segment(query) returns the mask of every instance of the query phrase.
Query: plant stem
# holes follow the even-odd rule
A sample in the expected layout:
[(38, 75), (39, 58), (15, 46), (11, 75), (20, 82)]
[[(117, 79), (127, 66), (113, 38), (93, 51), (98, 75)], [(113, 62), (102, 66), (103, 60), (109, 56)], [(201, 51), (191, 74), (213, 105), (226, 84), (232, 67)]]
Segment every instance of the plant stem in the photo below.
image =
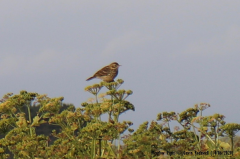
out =
[[(201, 140), (202, 132), (200, 130), (199, 137), (199, 146), (200, 150), (198, 151), (201, 151)], [(202, 107), (198, 108), (200, 109), (200, 117), (202, 118), (202, 109), (203, 111)], [(203, 128), (202, 121), (202, 120), (201, 118), (200, 126), (201, 130)]]
[(30, 103), (30, 101), (28, 101), (27, 105), (29, 118), (30, 126), (30, 132), (31, 138), (33, 134), (32, 131), (31, 122), (32, 124), (31, 116)]
[(95, 153), (96, 149), (96, 142), (95, 137), (93, 143), (94, 143), (93, 150), (93, 158), (95, 158), (96, 152)]
[(101, 138), (99, 138), (99, 157), (101, 157)]
[(95, 94), (96, 102), (98, 105), (98, 101), (97, 94)]
[(231, 140), (231, 150), (233, 153), (233, 136), (230, 136)]
[(118, 141), (118, 150), (117, 157), (119, 158), (120, 145), (120, 134), (119, 132)]
[(92, 141), (91, 150), (91, 158), (94, 159), (95, 157), (95, 139), (93, 137)]

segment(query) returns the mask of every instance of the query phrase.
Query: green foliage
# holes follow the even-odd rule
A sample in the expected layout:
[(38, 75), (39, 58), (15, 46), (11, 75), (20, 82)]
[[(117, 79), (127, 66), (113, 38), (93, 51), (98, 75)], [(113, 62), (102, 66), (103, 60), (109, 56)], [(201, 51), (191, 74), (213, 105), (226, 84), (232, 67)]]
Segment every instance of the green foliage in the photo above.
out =
[[(240, 130), (240, 125), (233, 123), (226, 124), (223, 115), (217, 114), (210, 116), (202, 116), (203, 111), (211, 106), (207, 103), (201, 103), (180, 113), (174, 112), (162, 112), (157, 115), (157, 121), (145, 122), (135, 131), (130, 127), (134, 124), (130, 121), (120, 121), (121, 114), (130, 110), (134, 111), (135, 107), (132, 103), (126, 100), (133, 92), (130, 90), (119, 89), (124, 82), (120, 79), (115, 82), (108, 83), (104, 82), (85, 87), (85, 90), (94, 96), (86, 102), (83, 102), (78, 109), (74, 105), (62, 103), (64, 97), (50, 98), (45, 94), (41, 94), (23, 91), (16, 95), (9, 93), (3, 96), (2, 100), (0, 100), (0, 114), (1, 118), (0, 123), (0, 158), (43, 158), (141, 158), (158, 158), (162, 153), (175, 152), (175, 158), (184, 158), (184, 152), (223, 150), (233, 150), (235, 157), (240, 156), (239, 140), (237, 140), (236, 132)], [(104, 93), (99, 93), (104, 86), (108, 90)], [(109, 116), (107, 121), (102, 120), (102, 115)], [(173, 121), (179, 125), (174, 127), (169, 124)], [(224, 142), (223, 137), (230, 139)]]

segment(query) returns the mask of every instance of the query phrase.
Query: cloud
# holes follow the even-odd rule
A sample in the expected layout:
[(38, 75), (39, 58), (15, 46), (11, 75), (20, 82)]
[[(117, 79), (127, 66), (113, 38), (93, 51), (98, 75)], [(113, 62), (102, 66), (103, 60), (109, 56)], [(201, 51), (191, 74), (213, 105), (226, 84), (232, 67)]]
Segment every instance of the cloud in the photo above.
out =
[(38, 73), (43, 74), (55, 71), (60, 71), (63, 69), (70, 69), (74, 68), (79, 64), (78, 59), (80, 59), (80, 55), (76, 54), (66, 54), (49, 49), (44, 50), (44, 51), (30, 55), (16, 54), (9, 54), (2, 57), (0, 61), (0, 74), (3, 75), (21, 74), (28, 73)]
[(229, 54), (233, 53), (240, 52), (240, 44), (239, 46), (240, 40), (240, 26), (234, 25), (232, 26), (231, 26), (224, 32), (221, 33), (223, 34), (219, 34), (212, 36), (208, 36), (207, 35), (208, 39), (204, 38), (203, 39), (199, 39), (190, 43), (191, 44), (186, 45), (185, 49), (182, 52), (186, 55), (190, 55), (209, 56), (222, 55)]
[(225, 44), (226, 48), (230, 51), (236, 51), (240, 52), (240, 44), (239, 46), (240, 40), (240, 26), (234, 25), (235, 26), (231, 26), (227, 31), (224, 38), (225, 40)]
[(137, 45), (139, 45), (152, 39), (153, 39), (153, 36), (148, 35), (144, 34), (139, 33), (141, 32), (135, 31), (130, 31), (121, 36), (117, 37), (114, 38), (107, 43), (105, 48), (102, 52), (102, 55), (106, 56), (107, 55), (113, 54), (122, 49)]
[(50, 68), (48, 67), (50, 62), (53, 60), (56, 55), (56, 52), (52, 50), (47, 50), (37, 54), (32, 55), (14, 54), (9, 54), (4, 56), (1, 60), (0, 66), (2, 69), (0, 70), (1, 74), (6, 74), (19, 73), (23, 72), (30, 71), (30, 72), (35, 70), (39, 71), (43, 70), (43, 69), (47, 71), (52, 68)]

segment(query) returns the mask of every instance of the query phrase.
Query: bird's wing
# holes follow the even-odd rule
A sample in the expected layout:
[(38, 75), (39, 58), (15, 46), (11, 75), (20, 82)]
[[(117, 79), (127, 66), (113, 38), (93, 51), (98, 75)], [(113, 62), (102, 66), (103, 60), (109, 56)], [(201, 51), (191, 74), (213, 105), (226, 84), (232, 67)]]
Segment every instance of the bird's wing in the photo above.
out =
[(110, 72), (111, 71), (109, 67), (110, 66), (106, 66), (104, 67), (98, 71), (94, 74), (95, 77), (99, 76), (99, 77), (103, 76), (107, 76)]

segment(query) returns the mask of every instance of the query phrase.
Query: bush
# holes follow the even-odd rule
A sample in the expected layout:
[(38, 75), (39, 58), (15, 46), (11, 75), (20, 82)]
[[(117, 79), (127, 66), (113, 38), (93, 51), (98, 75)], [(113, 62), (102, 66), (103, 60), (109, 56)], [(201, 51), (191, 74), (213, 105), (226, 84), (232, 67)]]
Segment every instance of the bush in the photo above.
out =
[[(51, 98), (44, 94), (42, 95), (25, 91), (21, 91), (18, 95), (14, 95), (11, 93), (6, 94), (0, 102), (0, 112), (1, 116), (0, 125), (0, 154), (1, 158), (94, 158), (156, 158), (160, 156), (165, 157), (172, 155), (177, 158), (182, 157), (187, 158), (189, 154), (194, 156), (197, 152), (220, 151), (235, 151), (228, 156), (240, 156), (238, 152), (240, 144), (234, 143), (234, 138), (237, 132), (240, 128), (239, 124), (230, 123), (226, 125), (223, 115), (217, 114), (205, 117), (201, 113), (211, 105), (206, 103), (202, 103), (181, 113), (171, 112), (162, 112), (157, 115), (157, 121), (145, 122), (135, 131), (131, 128), (132, 122), (128, 121), (119, 122), (120, 115), (130, 110), (135, 111), (134, 105), (126, 100), (133, 92), (130, 90), (119, 90), (120, 86), (125, 82), (119, 79), (115, 82), (108, 83), (103, 82), (86, 87), (85, 90), (91, 93), (94, 98), (90, 98), (87, 102), (82, 103), (82, 107), (78, 108), (71, 104), (67, 104), (63, 103), (63, 97)], [(175, 121), (180, 124), (171, 130), (170, 121)], [(104, 121), (100, 119), (104, 114), (108, 116), (108, 121)], [(104, 86), (108, 91), (104, 93), (99, 93)], [(230, 141), (223, 141), (220, 137), (228, 137)]]

